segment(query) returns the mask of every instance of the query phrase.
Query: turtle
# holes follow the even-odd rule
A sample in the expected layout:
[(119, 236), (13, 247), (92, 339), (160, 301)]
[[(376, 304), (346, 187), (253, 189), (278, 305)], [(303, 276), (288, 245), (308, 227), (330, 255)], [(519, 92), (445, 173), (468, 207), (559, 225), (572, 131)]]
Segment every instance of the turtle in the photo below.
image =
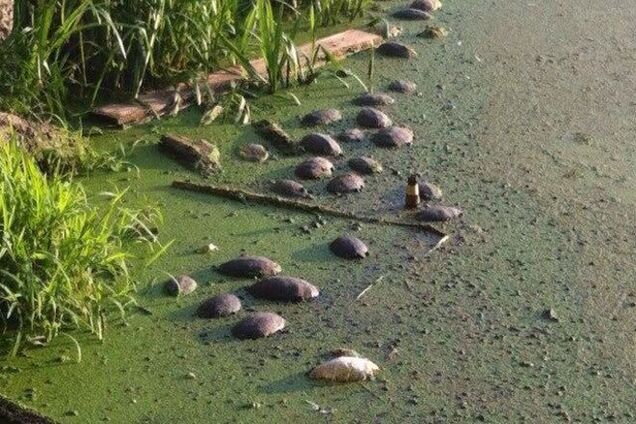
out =
[(197, 316), (204, 318), (216, 318), (228, 316), (237, 313), (242, 307), (240, 299), (236, 295), (227, 293), (225, 294), (221, 294), (207, 299), (197, 308)]
[(283, 276), (276, 276), (263, 279), (258, 281), (247, 289), (249, 293), (256, 297), (270, 300), (292, 302), (308, 301), (319, 296), (319, 289), (311, 283), (299, 278)]
[(357, 124), (365, 128), (386, 128), (392, 126), (392, 120), (383, 112), (375, 108), (371, 107), (365, 107), (360, 110), (356, 118)]
[(420, 10), (426, 12), (432, 12), (437, 10), (442, 7), (440, 0), (415, 0), (410, 4), (410, 8)]
[(254, 256), (241, 256), (237, 258), (224, 263), (218, 267), (218, 271), (223, 274), (235, 277), (247, 278), (271, 276), (275, 275), (281, 272), (282, 270), (281, 266), (277, 263), (266, 257)]
[(297, 166), (295, 170), (295, 173), (298, 178), (305, 179), (318, 179), (331, 176), (335, 166), (327, 159), (322, 157), (313, 157), (306, 160)]
[(306, 115), (301, 119), (301, 123), (306, 126), (328, 125), (341, 120), (342, 119), (342, 115), (340, 111), (333, 108), (328, 108), (330, 109), (316, 110), (311, 112)]
[(251, 314), (240, 321), (232, 328), (232, 333), (236, 338), (243, 339), (255, 339), (269, 336), (281, 330), (285, 327), (286, 323), (285, 319), (277, 314), (270, 312), (257, 312), (252, 314)]
[(404, 8), (406, 9), (401, 9), (393, 13), (393, 17), (398, 19), (409, 20), (427, 20), (432, 19), (433, 16), (429, 13), (425, 11), (415, 8)]
[(336, 239), (329, 245), (330, 249), (335, 255), (345, 259), (361, 259), (367, 257), (369, 254), (368, 248), (364, 242), (357, 238), (352, 236), (341, 236)]
[(397, 80), (391, 82), (388, 86), (388, 90), (404, 94), (411, 94), (417, 91), (417, 85), (413, 82), (404, 80)]
[(384, 56), (390, 57), (410, 59), (418, 55), (411, 47), (404, 44), (393, 41), (387, 41), (377, 47), (376, 51), (380, 54)]
[(339, 356), (323, 363), (313, 368), (309, 373), (310, 378), (316, 380), (323, 380), (335, 382), (347, 382), (362, 381), (374, 378), (375, 374), (379, 371), (379, 367), (374, 363), (368, 359), (356, 356)]
[(386, 106), (394, 104), (395, 100), (391, 96), (387, 94), (377, 93), (366, 93), (358, 97), (353, 100), (353, 104), (360, 106), (371, 106), (375, 107)]
[(278, 180), (273, 183), (271, 187), (274, 192), (280, 195), (287, 197), (307, 198), (311, 197), (307, 190), (302, 184), (292, 180)]
[(434, 39), (440, 39), (445, 37), (449, 33), (446, 29), (440, 26), (427, 26), (423, 31), (417, 34), (418, 38), (419, 37)]
[(187, 275), (182, 275), (177, 277), (172, 277), (168, 280), (166, 282), (164, 286), (167, 293), (172, 296), (187, 295), (195, 291), (197, 287), (197, 283), (194, 279)]
[(371, 139), (378, 147), (389, 148), (396, 148), (411, 145), (413, 141), (414, 137), (413, 131), (406, 127), (393, 126), (389, 128), (383, 129), (372, 135)]
[(254, 162), (263, 162), (267, 160), (269, 156), (267, 149), (261, 144), (248, 144), (241, 147), (239, 152), (241, 157), (246, 160)]
[(420, 182), (418, 184), (420, 197), (424, 200), (440, 200), (443, 195), (442, 190), (437, 186), (431, 183), (427, 182)]
[(454, 207), (450, 207), (438, 205), (439, 206), (429, 206), (422, 209), (417, 215), (417, 219), (427, 222), (442, 222), (449, 221), (462, 215), (464, 213), (461, 209)]
[(330, 135), (321, 133), (311, 133), (301, 139), (301, 145), (305, 151), (319, 155), (330, 156), (342, 156), (342, 150), (339, 144)]
[(369, 175), (383, 172), (383, 166), (376, 160), (370, 157), (362, 156), (360, 157), (352, 158), (347, 162), (350, 168), (357, 173), (364, 175)]
[(338, 140), (348, 143), (356, 143), (364, 141), (366, 137), (366, 135), (364, 131), (360, 129), (356, 128), (351, 128), (353, 129), (348, 129), (341, 133), (337, 136)]
[(328, 191), (335, 194), (342, 194), (346, 193), (359, 192), (363, 189), (365, 184), (363, 178), (357, 174), (353, 173), (348, 173), (334, 178), (328, 183), (327, 188)]

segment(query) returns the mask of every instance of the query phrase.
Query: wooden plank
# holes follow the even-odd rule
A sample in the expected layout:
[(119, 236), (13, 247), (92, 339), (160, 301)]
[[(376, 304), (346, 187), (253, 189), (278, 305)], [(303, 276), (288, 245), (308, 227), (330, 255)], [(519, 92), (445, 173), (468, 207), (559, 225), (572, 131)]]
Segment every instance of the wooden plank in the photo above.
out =
[[(109, 124), (123, 126), (138, 124), (169, 113), (173, 109), (175, 89), (179, 91), (183, 99), (182, 108), (186, 108), (191, 104), (193, 97), (193, 88), (187, 84), (181, 84), (170, 89), (152, 91), (140, 95), (137, 101), (126, 103), (113, 103), (96, 108), (92, 113), (96, 117)], [(382, 36), (356, 29), (352, 29), (316, 40), (316, 46), (321, 46), (336, 58), (341, 58), (370, 48), (379, 44), (382, 40)], [(241, 67), (233, 67), (228, 69), (213, 73), (208, 76), (207, 82), (215, 92), (222, 92), (228, 90), (232, 82), (246, 81), (247, 75)], [(251, 61), (251, 64), (261, 77), (266, 78), (266, 71), (265, 62), (262, 58)], [(306, 56), (312, 56), (312, 44), (308, 43), (299, 47), (299, 51)], [(320, 66), (326, 63), (325, 53), (321, 52), (315, 66)]]

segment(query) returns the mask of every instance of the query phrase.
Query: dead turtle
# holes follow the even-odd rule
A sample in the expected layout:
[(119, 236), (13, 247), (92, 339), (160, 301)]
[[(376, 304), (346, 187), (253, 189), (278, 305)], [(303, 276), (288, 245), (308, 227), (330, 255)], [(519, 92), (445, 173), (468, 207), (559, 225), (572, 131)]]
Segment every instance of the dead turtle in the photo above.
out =
[(403, 80), (397, 80), (390, 83), (388, 87), (389, 90), (392, 91), (404, 94), (411, 94), (417, 91), (417, 86), (414, 82)]
[(361, 127), (368, 128), (386, 128), (392, 126), (392, 120), (383, 112), (375, 108), (371, 107), (364, 107), (357, 115), (356, 121)]
[(225, 294), (221, 294), (207, 299), (197, 308), (197, 316), (204, 318), (216, 318), (228, 316), (237, 313), (242, 307), (240, 299), (236, 295), (227, 293)]
[(411, 47), (397, 42), (391, 41), (387, 41), (382, 44), (378, 47), (376, 51), (380, 54), (384, 56), (390, 57), (410, 59), (418, 55)]
[(378, 147), (389, 148), (396, 148), (411, 145), (414, 139), (414, 135), (412, 130), (406, 127), (400, 127), (394, 126), (389, 128), (380, 130), (380, 131), (372, 135), (371, 139)]
[(420, 220), (426, 222), (442, 222), (449, 221), (462, 215), (464, 213), (461, 209), (453, 207), (441, 206), (432, 206), (426, 207), (419, 212), (416, 217)]
[(241, 147), (239, 152), (241, 157), (247, 161), (258, 162), (263, 162), (267, 160), (269, 156), (267, 149), (261, 144), (248, 144)]
[(443, 195), (442, 190), (437, 186), (431, 183), (427, 182), (421, 182), (418, 184), (419, 188), (419, 192), (422, 199), (427, 201), (432, 200), (440, 200)]
[(330, 109), (316, 110), (311, 112), (304, 116), (301, 121), (302, 125), (309, 126), (328, 125), (341, 120), (343, 115), (338, 110), (333, 108), (328, 108)]
[(394, 104), (395, 100), (390, 96), (386, 94), (380, 93), (375, 94), (373, 93), (367, 93), (358, 97), (353, 100), (353, 104), (360, 106), (371, 106), (375, 107), (386, 106)]
[(424, 31), (417, 34), (418, 37), (433, 39), (440, 39), (445, 37), (449, 33), (446, 29), (440, 26), (427, 26)]
[(366, 137), (365, 132), (357, 128), (351, 128), (353, 129), (348, 129), (341, 133), (337, 136), (338, 140), (348, 143), (356, 143), (364, 141)]
[(192, 293), (197, 287), (197, 283), (194, 279), (187, 275), (183, 275), (176, 277), (170, 277), (170, 279), (166, 281), (165, 286), (164, 286), (167, 293), (172, 296), (186, 295)]
[(442, 5), (440, 0), (416, 0), (411, 3), (410, 8), (421, 10), (427, 12), (432, 12), (441, 9)]
[(363, 178), (357, 174), (353, 173), (348, 173), (334, 178), (328, 183), (327, 188), (328, 191), (335, 194), (342, 194), (346, 193), (359, 192), (363, 189), (365, 184)]
[(237, 323), (232, 329), (232, 333), (236, 338), (243, 339), (255, 339), (269, 336), (281, 330), (285, 327), (286, 323), (285, 319), (275, 313), (267, 312), (258, 312), (250, 315)]
[(301, 163), (295, 170), (296, 176), (302, 179), (318, 179), (331, 176), (335, 166), (327, 159), (322, 157), (312, 157)]
[(367, 257), (369, 254), (368, 248), (364, 242), (357, 238), (352, 236), (340, 236), (330, 244), (330, 250), (337, 256), (346, 259), (361, 259)]
[(406, 9), (401, 9), (393, 13), (393, 17), (404, 20), (427, 20), (432, 19), (433, 16), (428, 12), (420, 9), (412, 8), (404, 8)]
[(273, 183), (271, 187), (274, 192), (280, 195), (287, 197), (307, 198), (311, 196), (303, 185), (295, 181), (291, 180), (278, 180)]
[(362, 156), (361, 157), (353, 158), (348, 161), (348, 164), (351, 169), (356, 172), (363, 175), (369, 175), (383, 172), (383, 166), (376, 160), (370, 157)]
[(312, 133), (305, 136), (301, 141), (301, 145), (305, 151), (315, 154), (327, 156), (342, 156), (342, 150), (339, 144), (329, 135), (321, 133)]
[(224, 263), (218, 267), (218, 271), (223, 274), (235, 277), (246, 278), (273, 276), (281, 272), (281, 266), (277, 263), (265, 257), (251, 256), (241, 256), (237, 258)]
[(276, 276), (263, 279), (258, 281), (246, 290), (255, 297), (269, 300), (291, 302), (296, 302), (307, 301), (319, 296), (319, 289), (310, 283), (300, 278), (281, 276)]

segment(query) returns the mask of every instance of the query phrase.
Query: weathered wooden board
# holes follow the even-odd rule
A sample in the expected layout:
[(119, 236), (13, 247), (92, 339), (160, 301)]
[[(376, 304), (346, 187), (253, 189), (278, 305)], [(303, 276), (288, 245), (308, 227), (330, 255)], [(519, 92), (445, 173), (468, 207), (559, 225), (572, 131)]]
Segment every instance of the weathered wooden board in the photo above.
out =
[[(179, 91), (183, 100), (180, 108), (186, 108), (193, 100), (193, 88), (187, 84), (181, 84), (170, 89), (153, 91), (140, 95), (137, 101), (126, 103), (116, 103), (98, 107), (93, 111), (93, 115), (109, 124), (124, 126), (145, 122), (155, 117), (164, 115), (173, 110), (175, 89)], [(368, 49), (379, 44), (382, 40), (381, 36), (360, 30), (352, 29), (317, 40), (316, 45), (321, 46), (335, 57), (340, 58)], [(246, 80), (246, 74), (242, 68), (234, 67), (210, 74), (206, 81), (215, 92), (221, 92), (228, 89), (232, 82)], [(265, 60), (261, 59), (251, 60), (251, 65), (262, 77), (266, 78)], [(309, 43), (299, 47), (300, 52), (307, 56), (311, 56), (313, 46)], [(325, 54), (321, 52), (316, 66), (324, 65), (325, 61)]]

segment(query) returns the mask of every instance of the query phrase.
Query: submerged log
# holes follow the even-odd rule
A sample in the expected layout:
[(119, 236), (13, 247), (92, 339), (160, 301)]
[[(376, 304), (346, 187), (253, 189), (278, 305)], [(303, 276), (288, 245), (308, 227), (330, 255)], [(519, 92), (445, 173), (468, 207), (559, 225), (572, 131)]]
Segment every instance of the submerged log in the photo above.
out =
[(265, 119), (253, 124), (253, 126), (257, 133), (264, 139), (272, 144), (276, 148), (287, 154), (292, 154), (296, 152), (298, 146), (297, 142), (282, 129), (278, 124)]
[(220, 154), (217, 146), (202, 139), (196, 140), (191, 140), (186, 137), (168, 134), (161, 137), (159, 146), (160, 150), (174, 158), (183, 165), (191, 169), (201, 172), (203, 175), (208, 176), (216, 172), (220, 169)]

